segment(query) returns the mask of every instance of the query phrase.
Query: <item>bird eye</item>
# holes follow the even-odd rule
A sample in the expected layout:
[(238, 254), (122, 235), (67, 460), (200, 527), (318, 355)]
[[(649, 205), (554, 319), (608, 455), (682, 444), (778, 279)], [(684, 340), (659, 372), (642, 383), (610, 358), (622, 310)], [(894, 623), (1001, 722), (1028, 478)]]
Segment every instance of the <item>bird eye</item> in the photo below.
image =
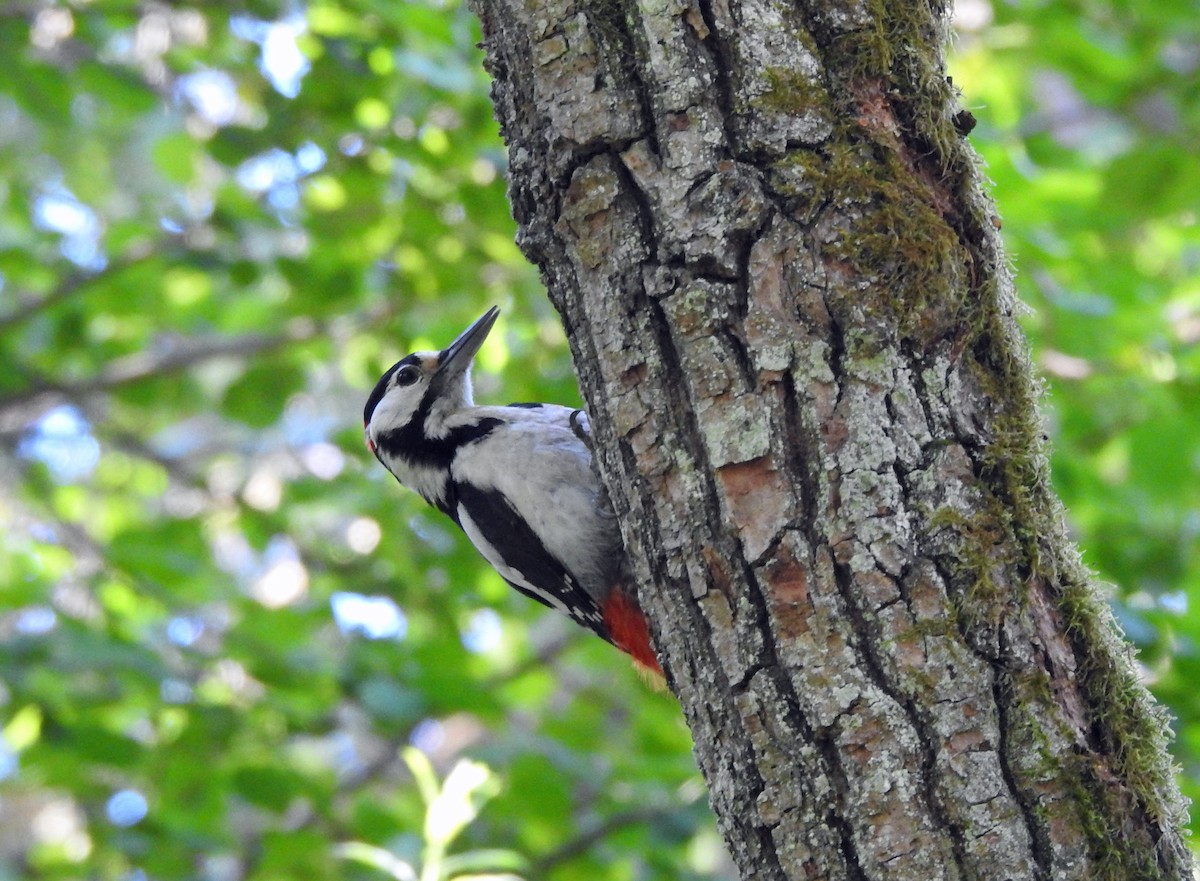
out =
[(420, 376), (420, 369), (414, 365), (407, 365), (397, 372), (396, 377), (396, 384), (399, 386), (409, 386), (416, 382)]

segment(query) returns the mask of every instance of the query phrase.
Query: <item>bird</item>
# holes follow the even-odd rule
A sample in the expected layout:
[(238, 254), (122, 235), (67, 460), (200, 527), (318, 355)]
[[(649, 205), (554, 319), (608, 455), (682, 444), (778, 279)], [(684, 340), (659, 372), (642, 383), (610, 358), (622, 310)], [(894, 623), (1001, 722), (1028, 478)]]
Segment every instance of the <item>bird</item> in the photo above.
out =
[(363, 407), (365, 446), (398, 481), (458, 524), (478, 553), (517, 591), (565, 615), (631, 656), (637, 667), (661, 677), (662, 670), (651, 643), (647, 621), (637, 599), (617, 520), (592, 462), (589, 417), (583, 410), (549, 403), (518, 403), (502, 406), (474, 404), (470, 372), (476, 355), (501, 312), (493, 305), (442, 351), (418, 351), (403, 357), (383, 373)]

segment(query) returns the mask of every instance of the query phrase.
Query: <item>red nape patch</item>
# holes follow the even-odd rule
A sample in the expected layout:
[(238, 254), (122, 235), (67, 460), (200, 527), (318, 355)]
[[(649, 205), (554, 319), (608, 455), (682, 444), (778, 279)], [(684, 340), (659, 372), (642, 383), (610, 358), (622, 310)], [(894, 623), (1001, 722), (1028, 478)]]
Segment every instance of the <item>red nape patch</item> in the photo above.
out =
[(610, 592), (603, 609), (604, 622), (613, 642), (617, 647), (631, 656), (637, 665), (661, 677), (663, 672), (651, 646), (648, 626), (643, 613), (634, 600), (618, 587)]

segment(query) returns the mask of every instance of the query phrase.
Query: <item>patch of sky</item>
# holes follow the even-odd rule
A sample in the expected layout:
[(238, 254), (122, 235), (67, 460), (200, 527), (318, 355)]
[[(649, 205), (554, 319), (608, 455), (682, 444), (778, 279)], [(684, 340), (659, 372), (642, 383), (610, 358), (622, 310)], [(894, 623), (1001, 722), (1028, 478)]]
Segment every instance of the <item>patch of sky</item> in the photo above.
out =
[(296, 11), (277, 21), (264, 21), (245, 15), (234, 15), (230, 21), (230, 29), (235, 36), (257, 44), (260, 48), (259, 68), (270, 83), (280, 94), (288, 98), (295, 98), (299, 93), (303, 78), (311, 68), (311, 64), (300, 49), (297, 39), (307, 29), (303, 14)]
[(190, 647), (203, 635), (204, 626), (201, 620), (193, 616), (176, 616), (171, 618), (166, 627), (166, 634), (169, 641), (174, 645), (185, 648)]
[(79, 200), (61, 183), (51, 185), (34, 200), (32, 214), (35, 225), (44, 230), (61, 235), (60, 251), (68, 260), (84, 269), (96, 271), (104, 268), (108, 261), (100, 245), (101, 225), (95, 211)]
[(502, 626), (500, 618), (494, 610), (485, 608), (476, 611), (472, 614), (467, 626), (462, 632), (461, 637), (464, 647), (472, 653), (483, 653), (494, 649), (499, 643), (502, 637)]
[(144, 796), (135, 789), (122, 789), (111, 796), (106, 804), (105, 811), (109, 820), (113, 825), (124, 828), (135, 825), (145, 818), (148, 812), (148, 803)]
[(335, 592), (330, 599), (331, 610), (336, 624), (342, 632), (349, 634), (357, 633), (369, 639), (403, 639), (407, 631), (407, 619), (403, 612), (392, 599), (382, 596), (371, 596), (350, 592)]
[(410, 744), (427, 755), (433, 753), (439, 749), (445, 741), (445, 727), (439, 720), (431, 718), (425, 718), (413, 728), (409, 738)]
[(1178, 615), (1183, 615), (1187, 613), (1188, 607), (1188, 598), (1186, 593), (1182, 591), (1161, 594), (1158, 598), (1158, 604), (1166, 611)]
[(19, 761), (17, 756), (4, 738), (0, 737), (0, 781), (5, 780), (16, 774), (19, 769)]
[(270, 206), (282, 215), (295, 209), (300, 201), (299, 181), (318, 170), (326, 163), (326, 155), (321, 148), (310, 142), (304, 142), (294, 154), (275, 147), (242, 162), (234, 176), (241, 187), (249, 192), (264, 196)]
[(304, 447), (326, 441), (331, 431), (339, 427), (339, 421), (337, 415), (324, 408), (311, 395), (298, 395), (290, 400), (284, 412), (281, 424), (287, 443), (295, 447)]
[(78, 482), (90, 476), (99, 461), (100, 446), (83, 414), (74, 406), (65, 404), (53, 408), (41, 416), (26, 432), (18, 444), (18, 454), (26, 459), (42, 462), (57, 482), (67, 484)]
[(53, 608), (43, 605), (37, 605), (22, 609), (16, 617), (14, 626), (18, 633), (31, 636), (43, 635), (52, 631), (57, 623), (57, 615)]
[(175, 87), (177, 100), (187, 103), (200, 117), (213, 126), (218, 127), (229, 125), (239, 117), (240, 105), (235, 82), (229, 74), (221, 70), (206, 69), (183, 75), (176, 80)]

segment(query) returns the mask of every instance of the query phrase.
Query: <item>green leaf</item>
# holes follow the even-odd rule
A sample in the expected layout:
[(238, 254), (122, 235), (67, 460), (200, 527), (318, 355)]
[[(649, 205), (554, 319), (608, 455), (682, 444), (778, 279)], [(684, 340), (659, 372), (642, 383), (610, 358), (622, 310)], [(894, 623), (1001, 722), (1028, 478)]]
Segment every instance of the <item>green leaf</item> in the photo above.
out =
[(153, 155), (156, 166), (170, 181), (179, 184), (189, 184), (193, 178), (196, 170), (197, 160), (201, 154), (197, 144), (190, 135), (181, 132), (165, 136), (156, 142), (153, 149)]
[(250, 877), (259, 881), (275, 881), (279, 879), (336, 879), (342, 875), (330, 842), (317, 832), (308, 830), (270, 831), (262, 836), (260, 857)]
[(138, 763), (143, 757), (143, 748), (135, 741), (97, 726), (82, 725), (69, 728), (69, 740), (73, 749), (80, 758), (97, 764), (118, 767), (129, 767)]
[(222, 413), (253, 428), (265, 428), (277, 422), (290, 396), (304, 387), (304, 374), (294, 365), (275, 362), (262, 362), (251, 367), (226, 389), (222, 402)]
[(238, 768), (233, 775), (233, 785), (236, 792), (249, 802), (279, 813), (285, 811), (302, 791), (299, 779), (293, 772), (272, 765), (258, 765)]

